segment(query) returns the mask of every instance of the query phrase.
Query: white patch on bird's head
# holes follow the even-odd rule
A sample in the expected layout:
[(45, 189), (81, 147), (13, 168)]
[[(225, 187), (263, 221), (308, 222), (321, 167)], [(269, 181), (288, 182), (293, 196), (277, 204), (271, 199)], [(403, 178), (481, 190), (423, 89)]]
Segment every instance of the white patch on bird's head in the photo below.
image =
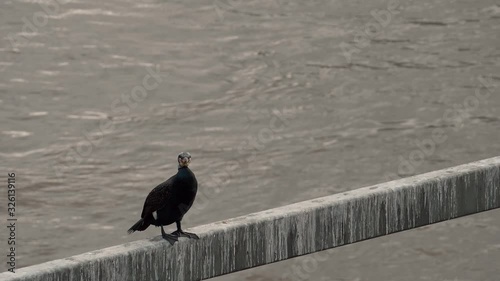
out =
[(191, 154), (188, 152), (183, 152), (179, 154), (178, 158), (179, 168), (184, 167), (188, 167), (191, 161)]

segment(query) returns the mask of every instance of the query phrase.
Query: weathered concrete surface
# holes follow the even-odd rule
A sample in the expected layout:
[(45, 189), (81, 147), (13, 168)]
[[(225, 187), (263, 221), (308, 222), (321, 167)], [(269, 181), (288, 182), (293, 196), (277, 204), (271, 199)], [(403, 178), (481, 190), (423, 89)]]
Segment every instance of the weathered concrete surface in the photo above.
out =
[(200, 280), (294, 257), (371, 238), (500, 207), (500, 156), (477, 162), (360, 189), (345, 193), (310, 200), (266, 211), (190, 229), (202, 238), (196, 241), (182, 239), (175, 246), (171, 246), (160, 238), (138, 241), (21, 269), (16, 274), (6, 273), (0, 274), (0, 280), (36, 280), (40, 281), (57, 280), (79, 280), (83, 281), (106, 280), (116, 281), (133, 280)]

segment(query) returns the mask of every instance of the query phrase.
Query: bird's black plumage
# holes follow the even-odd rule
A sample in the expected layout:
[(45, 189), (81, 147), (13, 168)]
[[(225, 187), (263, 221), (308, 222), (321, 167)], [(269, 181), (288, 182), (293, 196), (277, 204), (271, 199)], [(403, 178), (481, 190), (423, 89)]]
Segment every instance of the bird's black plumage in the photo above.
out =
[[(182, 236), (192, 238), (198, 238), (195, 234), (184, 232), (181, 228), (181, 221), (183, 217), (191, 207), (195, 199), (198, 185), (195, 175), (188, 167), (191, 157), (190, 153), (181, 153), (178, 158), (179, 166), (177, 174), (155, 187), (148, 195), (144, 204), (141, 219), (128, 230), (129, 234), (135, 231), (142, 231), (146, 229), (151, 225), (161, 226), (162, 236), (172, 244), (177, 241), (177, 237)], [(175, 221), (177, 225), (177, 231), (171, 234), (166, 234), (162, 227), (174, 223)]]

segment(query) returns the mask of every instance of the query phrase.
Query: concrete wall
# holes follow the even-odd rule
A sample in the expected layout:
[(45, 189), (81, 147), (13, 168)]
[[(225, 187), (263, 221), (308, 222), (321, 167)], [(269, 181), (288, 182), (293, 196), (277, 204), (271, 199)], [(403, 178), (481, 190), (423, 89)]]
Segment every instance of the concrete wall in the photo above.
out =
[(142, 240), (21, 269), (16, 274), (8, 273), (0, 274), (0, 280), (81, 281), (169, 280), (200, 280), (331, 248), (371, 238), (500, 207), (500, 157), (497, 157), (456, 167), (320, 198), (207, 225), (196, 227), (189, 230), (199, 234), (201, 239), (197, 241), (182, 239), (172, 247), (159, 237), (149, 240)]

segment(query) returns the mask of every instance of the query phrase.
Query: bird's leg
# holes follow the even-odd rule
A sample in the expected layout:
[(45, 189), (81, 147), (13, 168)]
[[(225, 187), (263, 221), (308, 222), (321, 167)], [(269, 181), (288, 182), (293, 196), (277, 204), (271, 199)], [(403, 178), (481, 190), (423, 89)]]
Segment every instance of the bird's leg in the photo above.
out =
[(174, 243), (178, 241), (178, 236), (171, 234), (166, 234), (164, 230), (162, 225), (161, 228), (162, 237), (166, 240), (172, 245), (174, 245)]
[(184, 232), (181, 227), (181, 223), (180, 221), (176, 221), (177, 229), (176, 231), (171, 234), (180, 237), (185, 237), (193, 239), (199, 239), (199, 237), (194, 233)]

